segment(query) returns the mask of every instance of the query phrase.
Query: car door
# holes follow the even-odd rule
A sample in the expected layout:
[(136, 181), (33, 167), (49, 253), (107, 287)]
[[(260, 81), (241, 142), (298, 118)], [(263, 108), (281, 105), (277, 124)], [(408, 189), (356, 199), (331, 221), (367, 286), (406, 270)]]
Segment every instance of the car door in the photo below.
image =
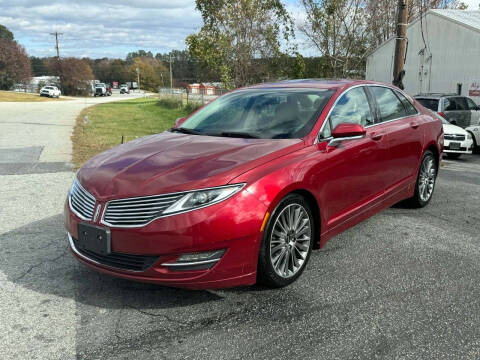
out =
[(366, 128), (366, 136), (359, 139), (345, 140), (335, 146), (327, 146), (322, 158), (327, 157), (316, 171), (316, 185), (321, 188), (322, 214), (327, 223), (328, 232), (362, 211), (367, 205), (375, 202), (383, 193), (385, 187), (384, 168), (386, 164), (388, 151), (387, 138), (383, 132), (382, 127), (368, 127), (375, 124), (375, 113), (363, 86), (350, 88), (337, 100), (328, 117), (320, 136), (320, 142), (329, 142), (331, 138), (331, 131), (340, 123), (358, 123)]
[(384, 124), (384, 131), (388, 137), (388, 161), (384, 169), (386, 181), (386, 189), (388, 193), (394, 193), (401, 190), (410, 184), (412, 179), (416, 178), (417, 173), (417, 169), (423, 149), (424, 129), (422, 125), (423, 121), (417, 110), (404, 95), (397, 91), (388, 87), (374, 86), (368, 87), (377, 103), (378, 114), (381, 124)]
[(470, 112), (470, 122), (468, 126), (479, 125), (480, 125), (480, 108), (473, 100), (469, 98), (465, 98), (467, 103), (467, 106)]

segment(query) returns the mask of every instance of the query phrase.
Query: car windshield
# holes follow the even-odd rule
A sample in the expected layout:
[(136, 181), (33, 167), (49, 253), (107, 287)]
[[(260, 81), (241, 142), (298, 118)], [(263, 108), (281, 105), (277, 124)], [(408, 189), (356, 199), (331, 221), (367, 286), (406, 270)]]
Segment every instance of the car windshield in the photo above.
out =
[(310, 132), (321, 112), (333, 94), (334, 90), (310, 89), (255, 89), (253, 90), (240, 90), (223, 96), (212, 102), (189, 117), (179, 128), (172, 130), (204, 135), (252, 138), (302, 138)]
[(46, 87), (45, 88), (45, 89), (49, 89), (50, 90), (54, 88), (49, 86), (48, 86)]
[(417, 101), (422, 105), (428, 109), (435, 111), (438, 111), (438, 105), (439, 101), (438, 99), (424, 98), (416, 98)]

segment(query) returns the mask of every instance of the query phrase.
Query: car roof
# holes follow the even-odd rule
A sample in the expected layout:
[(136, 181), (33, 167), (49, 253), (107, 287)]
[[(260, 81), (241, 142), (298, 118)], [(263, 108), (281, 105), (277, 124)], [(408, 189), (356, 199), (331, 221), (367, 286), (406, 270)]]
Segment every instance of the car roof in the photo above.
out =
[(443, 97), (453, 97), (453, 96), (457, 97), (461, 97), (462, 96), (455, 93), (423, 93), (425, 94), (420, 94), (414, 95), (414, 98), (434, 99), (439, 99)]
[(265, 83), (249, 86), (242, 88), (243, 89), (271, 88), (307, 88), (330, 89), (339, 89), (349, 87), (354, 85), (369, 84), (384, 85), (382, 86), (394, 87), (391, 85), (378, 82), (364, 80), (346, 79), (299, 79), (297, 80), (287, 80), (275, 82)]

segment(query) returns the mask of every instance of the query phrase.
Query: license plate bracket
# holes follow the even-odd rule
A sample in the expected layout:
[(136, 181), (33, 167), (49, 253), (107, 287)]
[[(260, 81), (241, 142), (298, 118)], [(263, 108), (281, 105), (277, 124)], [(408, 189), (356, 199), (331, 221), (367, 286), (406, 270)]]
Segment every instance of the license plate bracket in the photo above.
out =
[(83, 223), (78, 223), (78, 232), (77, 247), (81, 250), (92, 252), (96, 254), (103, 255), (107, 255), (111, 253), (111, 236), (110, 229), (89, 224)]
[(449, 144), (449, 148), (452, 150), (458, 150), (460, 149), (460, 145), (462, 145), (458, 142), (450, 142)]

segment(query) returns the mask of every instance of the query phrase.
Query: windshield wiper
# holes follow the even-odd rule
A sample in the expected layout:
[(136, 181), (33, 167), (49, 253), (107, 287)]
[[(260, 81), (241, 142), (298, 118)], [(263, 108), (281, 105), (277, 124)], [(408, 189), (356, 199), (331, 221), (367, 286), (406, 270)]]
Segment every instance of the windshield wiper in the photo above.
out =
[(168, 131), (173, 132), (178, 132), (186, 134), (201, 135), (205, 135), (202, 132), (191, 129), (180, 127), (176, 128), (172, 128)]
[(226, 137), (245, 138), (259, 138), (259, 136), (250, 133), (244, 132), (236, 132), (230, 131), (228, 132), (223, 132), (218, 135), (221, 136)]

